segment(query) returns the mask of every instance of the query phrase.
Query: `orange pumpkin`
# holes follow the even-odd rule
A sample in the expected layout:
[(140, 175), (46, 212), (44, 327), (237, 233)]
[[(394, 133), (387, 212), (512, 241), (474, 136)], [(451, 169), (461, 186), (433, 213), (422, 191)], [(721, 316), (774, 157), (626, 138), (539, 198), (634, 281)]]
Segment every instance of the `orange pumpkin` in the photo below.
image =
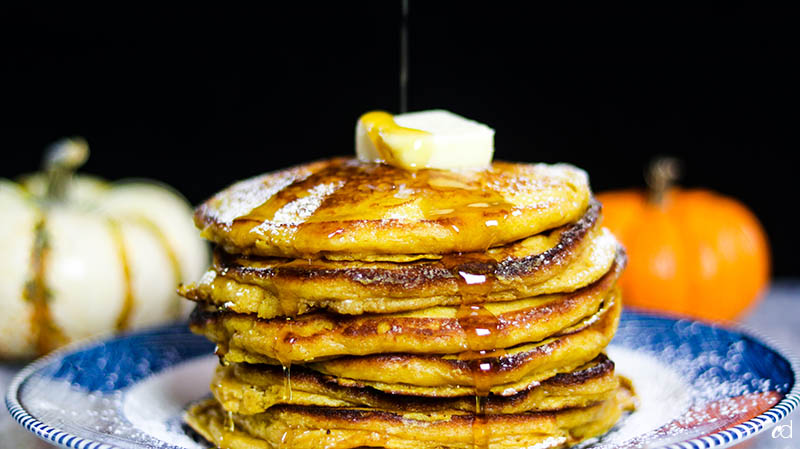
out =
[(596, 195), (604, 205), (604, 223), (625, 245), (629, 258), (629, 265), (620, 282), (624, 292), (626, 304), (637, 307), (660, 310), (710, 320), (734, 320), (759, 299), (769, 280), (770, 258), (765, 232), (756, 217), (740, 202), (707, 190), (684, 190), (672, 186), (677, 174), (677, 162), (672, 159), (661, 159), (652, 164), (648, 178), (649, 191), (613, 191)]

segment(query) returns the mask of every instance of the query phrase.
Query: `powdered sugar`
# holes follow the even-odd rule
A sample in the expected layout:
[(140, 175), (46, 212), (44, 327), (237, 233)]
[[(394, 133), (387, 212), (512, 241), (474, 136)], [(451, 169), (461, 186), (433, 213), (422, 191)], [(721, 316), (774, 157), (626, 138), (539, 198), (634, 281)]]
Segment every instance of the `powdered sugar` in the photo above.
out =
[(67, 380), (48, 377), (37, 377), (30, 380), (24, 388), (38, 393), (29, 395), (27, 407), (39, 419), (65, 431), (91, 439), (100, 440), (121, 448), (140, 448), (144, 446), (156, 449), (168, 448), (207, 449), (208, 445), (196, 442), (185, 433), (182, 426), (182, 416), (187, 403), (199, 399), (198, 392), (207, 391), (216, 357), (210, 356), (189, 361), (150, 377), (126, 390), (98, 391), (86, 391)]
[(273, 197), (277, 193), (293, 183), (307, 178), (311, 173), (304, 170), (289, 170), (281, 174), (281, 176), (271, 175), (266, 176), (262, 175), (238, 182), (215, 198), (212, 208), (208, 208), (209, 215), (221, 225), (230, 226), (236, 218), (244, 216)]
[[(755, 378), (751, 375), (732, 376), (728, 373), (739, 371), (745, 344), (741, 341), (731, 343), (724, 351), (705, 350), (698, 352), (698, 348), (688, 343), (664, 346), (658, 354), (612, 344), (608, 349), (609, 357), (616, 363), (616, 372), (630, 379), (638, 397), (638, 409), (626, 417), (610, 432), (599, 440), (588, 441), (582, 447), (611, 448), (657, 447), (709, 434), (746, 420), (766, 410), (779, 400), (783, 386), (772, 385), (769, 379)], [(678, 332), (692, 333), (694, 324), (677, 322)]]
[(338, 182), (325, 183), (316, 185), (307, 191), (306, 195), (289, 202), (275, 212), (272, 218), (264, 222), (250, 231), (262, 235), (291, 232), (299, 225), (305, 222), (320, 206), (324, 200), (326, 198), (344, 185), (344, 181), (336, 181)]
[(663, 426), (690, 408), (692, 386), (685, 381), (677, 371), (647, 353), (613, 345), (608, 348), (609, 358), (615, 362), (615, 372), (631, 380), (639, 401), (637, 410), (629, 416), (613, 431), (603, 438), (603, 442), (609, 444), (620, 443)]
[(182, 414), (187, 404), (198, 399), (197, 395), (198, 385), (208, 386), (217, 361), (215, 357), (203, 357), (182, 364), (136, 384), (125, 392), (122, 406), (123, 414), (137, 429), (161, 441), (187, 448), (205, 448), (186, 436), (181, 428)]

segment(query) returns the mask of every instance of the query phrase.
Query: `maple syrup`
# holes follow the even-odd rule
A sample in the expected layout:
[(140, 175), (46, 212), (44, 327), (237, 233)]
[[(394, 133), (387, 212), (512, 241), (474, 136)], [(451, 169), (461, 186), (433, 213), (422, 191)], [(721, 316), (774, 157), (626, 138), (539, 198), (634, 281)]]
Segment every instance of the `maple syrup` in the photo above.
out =
[(225, 357), (226, 353), (228, 352), (227, 345), (221, 346), (219, 343), (215, 345), (214, 353), (218, 358), (220, 366), (226, 367), (230, 365), (230, 363)]
[(233, 417), (233, 412), (231, 411), (227, 411), (227, 412), (224, 423), (224, 427), (230, 432), (234, 432), (235, 430), (235, 423)]
[(276, 288), (280, 312), (287, 317), (296, 317), (299, 313), (299, 297), (290, 289), (285, 287), (279, 283), (277, 283)]
[(291, 373), (291, 363), (286, 365), (282, 365), (284, 384), (283, 396), (283, 400), (291, 404), (292, 398)]
[[(392, 165), (414, 169), (427, 166), (433, 152), (433, 143), (432, 134), (418, 129), (403, 127), (396, 123), (393, 115), (383, 111), (371, 111), (359, 117), (359, 124), (363, 125), (369, 138), (381, 159)], [(392, 142), (407, 151), (411, 160), (397, 159), (393, 146), (384, 140), (388, 136), (392, 136)]]
[[(245, 215), (235, 218), (233, 222), (250, 221), (261, 223), (272, 220), (280, 209), (299, 198), (319, 184), (333, 180), (342, 180), (340, 187), (327, 197), (297, 225), (316, 221), (345, 220), (356, 217), (361, 220), (384, 219), (387, 212), (411, 201), (424, 220), (453, 220), (451, 227), (458, 232), (460, 222), (483, 222), (486, 233), (493, 235), (499, 224), (514, 211), (514, 205), (506, 201), (500, 193), (486, 187), (488, 180), (485, 172), (459, 173), (441, 170), (422, 170), (414, 172), (390, 169), (378, 165), (340, 163), (321, 170), (304, 179), (293, 182)], [(498, 370), (497, 361), (505, 352), (495, 348), (501, 321), (482, 305), (494, 286), (497, 261), (478, 253), (464, 262), (464, 253), (443, 257), (442, 262), (452, 272), (463, 301), (457, 312), (457, 321), (465, 333), (466, 350), (458, 357), (469, 365), (475, 389), (475, 411), (473, 423), (473, 443), (475, 447), (487, 448), (490, 438), (487, 419), (487, 401), (493, 382), (493, 377)], [(277, 333), (274, 344), (276, 357), (283, 366), (285, 386), (284, 397), (291, 399), (290, 341), (285, 339), (288, 328)], [(296, 297), (277, 285), (280, 307), (285, 314), (292, 316), (298, 313)], [(319, 237), (306, 234), (301, 226), (288, 237), (292, 241)], [(484, 249), (488, 249), (496, 239), (488, 238)], [(329, 238), (336, 238), (338, 233), (326, 231)], [(474, 246), (473, 242), (464, 242), (465, 247)], [(288, 432), (281, 441), (282, 447)]]
[[(292, 179), (273, 195), (243, 214), (232, 219), (233, 226), (244, 225), (248, 232), (261, 232), (268, 229), (270, 236), (290, 246), (295, 246), (294, 241), (306, 247), (309, 241), (318, 241), (322, 238), (337, 239), (346, 230), (326, 227), (304, 227), (309, 223), (329, 222), (333, 223), (377, 221), (393, 218), (417, 221), (453, 221), (451, 228), (458, 229), (459, 223), (485, 223), (484, 236), (493, 234), (497, 225), (515, 211), (515, 206), (507, 201), (499, 192), (489, 187), (496, 175), (489, 171), (466, 172), (428, 169), (412, 172), (377, 164), (360, 163), (350, 160), (336, 161), (307, 177)], [(288, 209), (293, 210), (292, 219), (287, 221), (279, 218)], [(464, 241), (458, 246), (475, 250), (475, 242)], [(336, 186), (330, 189), (320, 189), (327, 185)], [(324, 228), (324, 234), (318, 233)], [(489, 238), (489, 247), (493, 242)]]
[(493, 376), (497, 371), (498, 356), (503, 355), (496, 350), (497, 339), (501, 324), (499, 318), (483, 306), (487, 294), (491, 292), (494, 279), (492, 265), (485, 263), (475, 263), (471, 265), (477, 270), (464, 271), (464, 265), (454, 274), (463, 300), (457, 311), (456, 318), (465, 335), (467, 350), (459, 354), (459, 359), (466, 362), (471, 374), (475, 390), (475, 408), (472, 426), (473, 448), (488, 448), (491, 434), (488, 424), (487, 403), (493, 381)]
[(291, 403), (293, 395), (291, 381), (291, 366), (292, 360), (290, 356), (291, 349), (291, 345), (296, 341), (295, 337), (289, 337), (293, 321), (292, 317), (288, 316), (284, 318), (285, 321), (278, 332), (276, 332), (273, 342), (273, 346), (276, 358), (282, 366), (283, 377), (284, 381), (283, 400)]

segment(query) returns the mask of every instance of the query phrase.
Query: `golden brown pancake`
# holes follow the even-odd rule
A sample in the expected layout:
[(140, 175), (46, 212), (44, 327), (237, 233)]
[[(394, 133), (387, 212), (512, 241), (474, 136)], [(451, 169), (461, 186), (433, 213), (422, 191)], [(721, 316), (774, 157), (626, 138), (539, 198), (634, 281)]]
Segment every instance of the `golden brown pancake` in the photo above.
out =
[(191, 329), (216, 343), (221, 362), (211, 386), (214, 399), (191, 406), (186, 423), (221, 448), (470, 448), (565, 447), (607, 431), (632, 404), (631, 386), (616, 375), (604, 351), (616, 330), (623, 305), (617, 282), (626, 262), (624, 251), (600, 222), (600, 204), (592, 198), (586, 174), (573, 166), (495, 162), (485, 171), (420, 170), (412, 172), (386, 165), (339, 158), (303, 165), (236, 183), (198, 207), (194, 220), (216, 247), (213, 265), (199, 282), (181, 287), (179, 293), (198, 303), (190, 321)]
[(312, 163), (264, 175), (240, 182), (219, 193), (198, 208), (194, 219), (205, 237), (221, 245), (228, 253), (295, 258), (317, 258), (321, 255), (339, 255), (358, 260), (377, 255), (444, 254), (460, 252), (478, 252), (525, 238), (579, 220), (589, 205), (591, 195), (586, 174), (573, 166), (495, 162), (489, 169), (482, 171), (421, 170), (412, 172), (387, 165), (361, 162), (354, 159), (336, 158)]
[[(286, 363), (311, 361), (339, 356), (387, 353), (451, 354), (469, 350), (492, 350), (545, 339), (595, 313), (611, 292), (624, 266), (624, 254), (620, 253), (612, 268), (597, 282), (571, 293), (546, 295), (506, 302), (488, 303), (479, 306), (492, 318), (489, 324), (486, 316), (467, 317), (459, 316), (460, 308), (453, 306), (434, 307), (410, 312), (391, 314), (373, 314), (350, 316), (319, 312), (299, 316), (295, 319), (278, 318), (263, 320), (251, 315), (238, 314), (200, 305), (192, 314), (190, 326), (192, 330), (207, 337), (219, 345), (222, 352), (242, 350)], [(464, 327), (492, 326), (491, 337), (471, 342)]]
[[(341, 314), (390, 313), (475, 302), (498, 302), (551, 293), (570, 292), (590, 284), (607, 272), (614, 260), (618, 245), (608, 230), (604, 228), (590, 233), (555, 232), (548, 236), (536, 236), (506, 247), (495, 248), (483, 254), (465, 254), (449, 255), (441, 260), (429, 260), (404, 263), (316, 260), (256, 259), (231, 256), (218, 251), (215, 256), (215, 268), (207, 273), (199, 282), (181, 287), (180, 294), (192, 300), (211, 303), (237, 313), (254, 314), (262, 318), (303, 314), (318, 309), (325, 309)], [(469, 297), (474, 290), (465, 282), (471, 276), (482, 276), (486, 285), (478, 286), (480, 298)]]
[[(268, 365), (232, 364), (218, 367), (211, 385), (212, 392), (225, 410), (240, 414), (255, 414), (264, 412), (270, 407), (280, 404), (353, 408), (357, 407), (400, 412), (424, 412), (453, 410), (471, 412), (475, 410), (475, 395), (447, 398), (435, 398), (392, 394), (364, 386), (343, 386), (336, 379), (299, 366), (293, 367), (289, 374), (280, 367)], [(614, 374), (614, 364), (603, 354), (572, 372), (558, 374), (542, 381), (531, 384), (528, 388), (510, 396), (488, 395), (483, 404), (486, 413), (493, 414), (519, 413), (533, 411), (557, 410), (574, 407), (582, 407), (607, 399), (619, 386), (619, 380)]]
[[(601, 354), (615, 333), (622, 307), (617, 293), (613, 299), (605, 302), (602, 309), (590, 318), (564, 330), (562, 334), (535, 343), (525, 344), (499, 351), (490, 351), (477, 358), (464, 358), (463, 354), (445, 355), (410, 354), (379, 354), (367, 356), (342, 357), (304, 365), (318, 372), (329, 375), (338, 384), (345, 387), (370, 388), (390, 394), (421, 396), (436, 398), (455, 397), (476, 394), (476, 381), (492, 394), (506, 396), (515, 394), (528, 388), (532, 385), (560, 373), (571, 372)], [(250, 363), (261, 364), (267, 360), (251, 354), (229, 352), (221, 356), (221, 363), (226, 364)], [(488, 371), (479, 370), (482, 364), (492, 369)]]
[(609, 300), (599, 312), (591, 318), (564, 330), (564, 335), (549, 338), (540, 342), (525, 344), (503, 350), (490, 351), (475, 358), (464, 358), (464, 354), (437, 355), (417, 354), (384, 354), (356, 357), (343, 357), (307, 365), (316, 371), (333, 376), (336, 381), (344, 386), (369, 387), (386, 393), (432, 397), (453, 397), (476, 394), (478, 386), (493, 394), (507, 396), (527, 389), (531, 385), (561, 373), (571, 372), (602, 353), (614, 334), (618, 325), (621, 306), (617, 291), (614, 300)]
[(584, 407), (571, 408), (555, 411), (512, 414), (488, 414), (482, 417), (467, 412), (391, 412), (371, 409), (286, 405), (275, 406), (262, 413), (253, 415), (227, 414), (215, 400), (208, 400), (191, 407), (186, 416), (189, 425), (207, 439), (220, 447), (233, 449), (290, 447), (296, 449), (331, 447), (342, 449), (362, 447), (382, 447), (390, 449), (443, 448), (473, 449), (476, 445), (494, 449), (529, 447), (543, 448), (562, 448), (603, 433), (612, 427), (624, 411), (632, 408), (631, 392), (621, 386), (609, 399)]

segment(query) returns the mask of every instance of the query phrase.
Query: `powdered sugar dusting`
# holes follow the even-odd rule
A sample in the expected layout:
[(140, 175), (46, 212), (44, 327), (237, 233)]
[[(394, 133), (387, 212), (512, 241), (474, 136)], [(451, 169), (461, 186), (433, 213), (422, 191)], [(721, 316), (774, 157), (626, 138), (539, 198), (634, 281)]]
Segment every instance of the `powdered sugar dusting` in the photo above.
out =
[(45, 377), (33, 378), (25, 388), (47, 393), (31, 395), (27, 406), (41, 420), (71, 433), (103, 441), (121, 448), (146, 447), (157, 449), (168, 448), (205, 449), (209, 446), (196, 442), (185, 433), (182, 427), (182, 414), (186, 405), (197, 398), (197, 391), (207, 389), (215, 361), (215, 357), (205, 357), (180, 365), (175, 369), (159, 373), (127, 390), (115, 390), (110, 392), (88, 391), (73, 384), (68, 380)]
[(122, 406), (123, 414), (137, 429), (158, 440), (189, 449), (194, 448), (204, 448), (185, 435), (181, 428), (182, 415), (188, 403), (197, 400), (198, 384), (207, 387), (211, 382), (211, 377), (217, 361), (214, 357), (203, 357), (178, 365), (172, 369), (160, 373), (134, 385), (124, 393)]
[(558, 447), (566, 441), (566, 437), (562, 436), (557, 437), (552, 436), (545, 439), (540, 442), (533, 445), (526, 446), (521, 449), (547, 449), (551, 448)]
[[(710, 434), (747, 420), (768, 409), (780, 400), (784, 386), (775, 385), (767, 378), (755, 378), (751, 375), (733, 376), (728, 374), (739, 372), (745, 345), (741, 340), (725, 345), (712, 342), (714, 335), (704, 335), (709, 340), (697, 340), (702, 345), (707, 343), (721, 349), (697, 351), (697, 347), (688, 341), (678, 346), (665, 344), (659, 352), (649, 353), (645, 350), (613, 345), (608, 348), (609, 357), (615, 361), (617, 373), (630, 379), (638, 397), (638, 409), (626, 417), (610, 432), (601, 438), (586, 442), (581, 446), (606, 449), (621, 448), (658, 447)], [(676, 331), (680, 333), (700, 332), (694, 323), (676, 322)], [(659, 334), (647, 332), (637, 335), (629, 333), (629, 338), (638, 338), (641, 346), (644, 338), (659, 338)]]
[(637, 410), (625, 419), (622, 424), (604, 438), (603, 443), (620, 443), (663, 426), (690, 408), (692, 387), (679, 373), (653, 356), (643, 352), (613, 345), (608, 348), (609, 358), (614, 361), (616, 373), (629, 378), (632, 382), (639, 401)]
[(211, 269), (206, 271), (198, 282), (198, 284), (205, 285), (210, 285), (215, 280), (217, 276), (217, 272), (215, 270)]
[(305, 195), (294, 200), (286, 204), (275, 212), (274, 216), (270, 220), (266, 220), (261, 224), (249, 231), (260, 235), (293, 232), (296, 227), (306, 221), (320, 206), (326, 197), (327, 197), (343, 186), (345, 182), (341, 180), (335, 182), (319, 184), (308, 190)]
[(236, 218), (244, 216), (273, 197), (277, 193), (295, 182), (304, 180), (312, 173), (305, 170), (290, 170), (279, 175), (258, 176), (238, 182), (212, 200), (213, 206), (209, 209), (209, 213), (215, 221), (225, 226), (230, 226)]
[(565, 182), (572, 182), (576, 180), (582, 184), (589, 184), (589, 177), (586, 171), (573, 165), (564, 163), (551, 164), (553, 165), (543, 164), (536, 164), (537, 169), (541, 170), (547, 173), (547, 175)]

